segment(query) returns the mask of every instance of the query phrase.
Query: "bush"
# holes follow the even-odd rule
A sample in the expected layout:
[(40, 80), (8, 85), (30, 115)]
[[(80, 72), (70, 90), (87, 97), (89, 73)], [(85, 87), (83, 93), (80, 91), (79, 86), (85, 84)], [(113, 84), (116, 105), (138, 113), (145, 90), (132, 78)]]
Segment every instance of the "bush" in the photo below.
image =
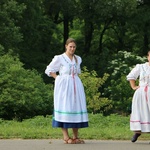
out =
[[(106, 86), (104, 90), (105, 96), (112, 100), (113, 101), (114, 109), (113, 113), (116, 112), (120, 114), (130, 114), (131, 109), (132, 97), (134, 92), (131, 88), (129, 83), (126, 78), (126, 77), (133, 67), (137, 64), (143, 63), (146, 61), (146, 57), (141, 57), (126, 51), (119, 51), (110, 62), (108, 62), (109, 67), (108, 68), (108, 72), (111, 72), (111, 75), (109, 79), (109, 83)], [(137, 81), (138, 83), (138, 80)]]
[(1, 57), (0, 62), (0, 93), (0, 118), (9, 119), (14, 119), (20, 120), (38, 115), (43, 115), (52, 114), (53, 100), (53, 89), (52, 85), (45, 85), (40, 75), (34, 70), (26, 70), (23, 68), (23, 64), (19, 61), (18, 57), (13, 57), (9, 54), (6, 54)]
[(81, 73), (80, 77), (83, 83), (85, 89), (87, 104), (88, 112), (92, 113), (96, 113), (100, 112), (103, 113), (107, 113), (107, 111), (109, 111), (112, 107), (112, 101), (107, 98), (103, 97), (102, 96), (100, 92), (99, 93), (99, 88), (104, 84), (107, 79), (109, 75), (108, 74), (104, 74), (103, 78), (98, 77), (97, 72), (93, 70), (94, 71), (89, 71), (85, 66), (83, 69), (82, 75)]

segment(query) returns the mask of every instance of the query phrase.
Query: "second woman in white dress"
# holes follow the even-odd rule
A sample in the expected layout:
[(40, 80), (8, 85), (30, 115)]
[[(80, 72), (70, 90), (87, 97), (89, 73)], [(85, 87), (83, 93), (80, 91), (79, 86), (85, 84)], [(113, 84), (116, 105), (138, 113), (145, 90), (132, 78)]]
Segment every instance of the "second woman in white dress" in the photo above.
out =
[[(135, 142), (141, 134), (142, 133), (146, 133), (150, 132), (150, 50), (147, 57), (148, 61), (148, 62), (141, 64), (137, 64), (131, 71), (127, 76), (127, 79), (130, 83), (132, 89), (135, 90), (132, 101), (132, 107), (130, 119), (130, 130), (135, 132), (135, 133), (130, 141)], [(138, 85), (136, 85), (136, 80), (139, 80)]]

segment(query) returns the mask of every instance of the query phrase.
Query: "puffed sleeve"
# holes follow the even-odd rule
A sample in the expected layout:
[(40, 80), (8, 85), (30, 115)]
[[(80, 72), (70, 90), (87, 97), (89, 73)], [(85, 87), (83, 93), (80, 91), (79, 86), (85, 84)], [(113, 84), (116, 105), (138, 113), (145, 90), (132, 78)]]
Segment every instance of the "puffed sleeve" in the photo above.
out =
[(51, 72), (55, 73), (59, 71), (60, 65), (60, 59), (58, 55), (54, 56), (54, 57), (50, 63), (46, 68), (45, 73), (46, 74), (50, 77), (52, 76), (50, 76), (50, 72)]
[(127, 80), (135, 80), (139, 77), (140, 73), (140, 64), (137, 64), (131, 71), (127, 76)]

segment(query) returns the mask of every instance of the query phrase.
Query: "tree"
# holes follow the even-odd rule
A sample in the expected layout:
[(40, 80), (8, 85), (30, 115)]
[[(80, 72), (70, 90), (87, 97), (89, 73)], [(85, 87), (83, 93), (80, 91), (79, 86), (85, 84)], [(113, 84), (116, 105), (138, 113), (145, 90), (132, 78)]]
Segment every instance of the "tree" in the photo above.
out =
[(17, 0), (20, 5), (23, 4), (25, 5), (26, 9), (23, 11), (22, 18), (19, 20), (18, 25), (23, 36), (23, 38), (22, 42), (18, 45), (19, 51), (20, 60), (24, 63), (24, 67), (28, 69), (31, 68), (38, 70), (38, 72), (43, 73), (43, 68), (45, 68), (45, 64), (49, 61), (49, 58), (53, 56), (53, 52), (54, 52), (53, 48), (55, 47), (55, 42), (57, 45), (57, 37), (54, 36), (56, 30), (55, 25), (48, 17), (45, 12), (44, 3), (43, 5), (43, 0), (30, 1), (22, 0)]
[[(62, 32), (61, 30), (62, 35), (61, 35), (63, 39), (63, 48), (65, 44), (65, 43), (69, 36), (70, 28), (72, 27), (72, 23), (75, 16), (76, 18), (77, 9), (79, 9), (75, 6), (77, 6), (76, 1), (77, 0), (54, 0), (48, 1), (50, 0), (45, 0), (45, 5), (46, 11), (48, 15), (53, 21), (56, 25), (60, 25), (61, 23), (62, 27)], [(64, 47), (63, 51), (65, 49)]]
[(23, 39), (23, 37), (20, 31), (20, 27), (17, 25), (22, 16), (22, 14), (25, 8), (25, 6), (24, 4), (20, 4), (20, 5), (14, 0), (1, 0), (0, 3), (0, 44), (6, 49), (4, 49), (7, 53), (8, 49), (13, 49), (16, 54), (18, 49), (18, 45)]
[(109, 98), (110, 99), (114, 102), (114, 106), (112, 107), (116, 108), (114, 109), (121, 113), (125, 112), (128, 114), (130, 110), (132, 100), (133, 92), (127, 80), (126, 79), (127, 74), (130, 72), (134, 65), (138, 64), (143, 63), (146, 61), (146, 57), (142, 57), (138, 56), (135, 55), (130, 52), (124, 51), (119, 51), (112, 59), (112, 60), (108, 62), (109, 67), (106, 69), (108, 69), (108, 73), (111, 73), (111, 75), (109, 79), (109, 83), (107, 82), (105, 86), (105, 92), (104, 96)]
[(150, 46), (149, 44), (150, 42), (150, 37), (149, 39), (150, 33), (149, 29), (150, 25), (150, 12), (149, 5), (150, 7), (150, 2), (146, 0), (143, 0), (139, 1), (139, 4), (137, 8), (137, 16), (136, 14), (133, 26), (133, 31), (137, 33), (138, 33), (138, 37), (140, 41), (138, 46), (140, 47), (140, 49), (139, 53), (141, 56), (146, 55), (148, 50), (149, 50)]

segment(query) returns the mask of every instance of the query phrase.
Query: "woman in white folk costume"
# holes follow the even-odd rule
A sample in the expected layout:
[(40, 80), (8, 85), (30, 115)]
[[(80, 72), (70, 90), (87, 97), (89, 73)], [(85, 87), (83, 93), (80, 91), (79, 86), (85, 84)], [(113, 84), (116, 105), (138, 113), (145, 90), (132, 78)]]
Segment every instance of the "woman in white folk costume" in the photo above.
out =
[[(132, 101), (132, 109), (130, 119), (130, 130), (135, 132), (131, 140), (133, 142), (137, 141), (138, 137), (142, 134), (140, 133), (146, 133), (150, 132), (150, 51), (148, 51), (148, 55), (147, 56), (148, 62), (141, 64), (137, 64), (131, 71), (127, 76), (127, 79), (130, 83), (131, 88), (134, 90), (135, 90)], [(136, 80), (139, 79), (139, 85), (136, 85)]]
[[(46, 69), (45, 72), (49, 77), (53, 77), (55, 79), (54, 92), (54, 115), (52, 125), (54, 127), (58, 127), (62, 128), (64, 143), (71, 144), (84, 143), (84, 140), (81, 140), (78, 136), (78, 129), (88, 127), (88, 115), (86, 105), (86, 99), (83, 85), (78, 75), (79, 74), (81, 73), (80, 66), (82, 60), (80, 56), (74, 54), (76, 49), (76, 42), (74, 39), (70, 38), (66, 41), (65, 49), (67, 50), (62, 54), (58, 55), (55, 55), (54, 57)], [(70, 137), (68, 132), (68, 128), (72, 128), (73, 136), (72, 138)], [(57, 72), (59, 72), (58, 76)]]

